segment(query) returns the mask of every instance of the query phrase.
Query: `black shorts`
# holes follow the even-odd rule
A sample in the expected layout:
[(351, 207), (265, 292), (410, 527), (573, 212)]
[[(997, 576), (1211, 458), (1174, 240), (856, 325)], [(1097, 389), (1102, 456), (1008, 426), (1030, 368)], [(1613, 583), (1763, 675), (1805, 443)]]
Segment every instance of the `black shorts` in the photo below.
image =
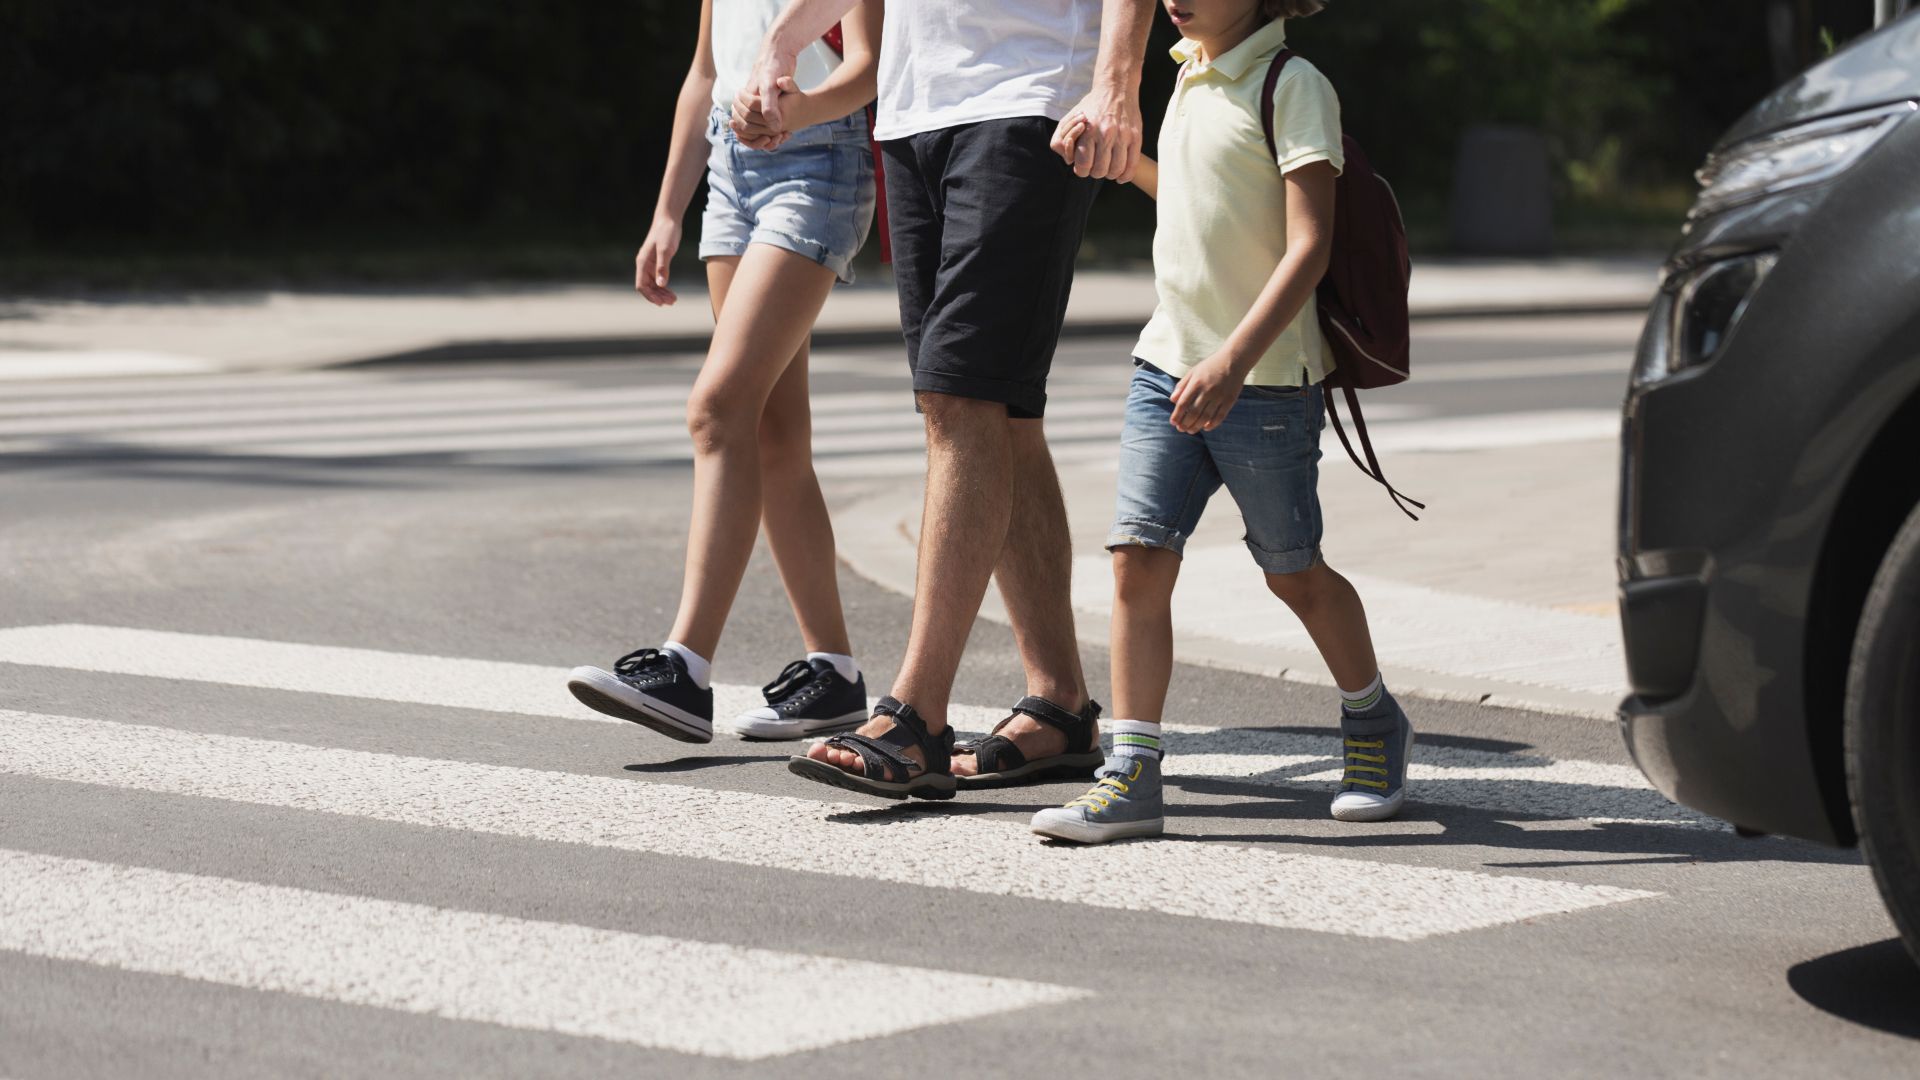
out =
[(893, 266), (915, 392), (935, 392), (1004, 403), (1011, 417), (1034, 418), (1044, 414), (1047, 377), (1068, 303), (1075, 259), (1099, 180), (1077, 177), (1049, 145), (1056, 123), (1041, 116), (977, 122), (882, 142)]

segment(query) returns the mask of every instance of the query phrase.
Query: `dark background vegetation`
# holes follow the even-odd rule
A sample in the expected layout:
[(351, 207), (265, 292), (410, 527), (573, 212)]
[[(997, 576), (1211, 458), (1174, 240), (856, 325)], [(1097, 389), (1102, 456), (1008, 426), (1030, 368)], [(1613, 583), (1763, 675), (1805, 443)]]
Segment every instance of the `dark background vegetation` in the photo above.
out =
[[(674, 98), (694, 44), (697, 0), (386, 2), (370, 0), (0, 0), (0, 286), (14, 288), (623, 276), (652, 211)], [(1689, 173), (1720, 132), (1768, 89), (1870, 24), (1870, 0), (1335, 0), (1327, 12), (1290, 28), (1292, 44), (1330, 74), (1342, 96), (1346, 123), (1406, 198), (1418, 247), (1439, 249), (1459, 134), (1474, 123), (1520, 124), (1542, 130), (1552, 153), (1558, 243), (1568, 251), (1659, 247), (1689, 199)], [(1085, 257), (1114, 263), (1145, 255), (1151, 215), (1137, 192), (1113, 187), (1103, 194)], [(1157, 19), (1143, 95), (1152, 134), (1173, 79), (1171, 26)]]

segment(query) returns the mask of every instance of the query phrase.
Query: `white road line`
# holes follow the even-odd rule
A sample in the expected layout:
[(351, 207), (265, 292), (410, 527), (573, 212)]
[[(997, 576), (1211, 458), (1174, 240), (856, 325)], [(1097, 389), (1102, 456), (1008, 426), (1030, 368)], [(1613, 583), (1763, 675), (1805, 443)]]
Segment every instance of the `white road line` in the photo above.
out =
[(20, 381), (56, 378), (101, 378), (162, 373), (188, 375), (217, 370), (219, 365), (201, 358), (153, 352), (100, 350), (96, 351), (0, 350), (0, 381)]
[[(514, 714), (619, 723), (577, 704), (564, 689), (565, 670), (538, 665), (138, 629), (69, 624), (0, 628), (0, 663), (180, 680)], [(1665, 800), (1631, 766), (1421, 745), (1412, 774), (1417, 801), (1555, 818), (1621, 819), (1716, 827), (1712, 822)], [(1171, 724), (1169, 774), (1245, 778), (1260, 782), (1321, 785), (1339, 750), (1327, 739), (1298, 733)], [(715, 684), (717, 717), (730, 717), (764, 703), (757, 685)], [(1005, 709), (956, 705), (950, 717), (957, 728), (985, 730), (1005, 715)]]
[(1633, 362), (1631, 354), (1625, 351), (1538, 358), (1445, 362), (1424, 365), (1413, 377), (1419, 383), (1458, 381), (1478, 381), (1565, 377), (1616, 372), (1624, 380)]
[(386, 821), (1011, 897), (1405, 941), (1657, 896), (1648, 892), (1522, 877), (1290, 853), (1227, 844), (1168, 841), (1063, 851), (1041, 844), (1022, 823), (937, 812), (907, 814), (871, 804), (859, 807), (798, 798), (345, 750), (69, 717), (0, 711), (0, 773), (320, 812)]
[(449, 1019), (598, 1038), (688, 1054), (754, 1060), (1091, 996), (1086, 990), (1024, 981), (706, 943), (0, 849), (0, 950)]

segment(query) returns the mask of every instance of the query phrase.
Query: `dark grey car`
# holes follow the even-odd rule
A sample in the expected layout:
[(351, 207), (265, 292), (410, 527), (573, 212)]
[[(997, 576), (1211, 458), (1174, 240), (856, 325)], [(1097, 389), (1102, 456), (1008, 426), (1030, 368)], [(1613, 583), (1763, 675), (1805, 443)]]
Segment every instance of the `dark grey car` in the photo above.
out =
[(1620, 599), (1632, 692), (1620, 712), (1635, 762), (1672, 799), (1753, 830), (1864, 847), (1908, 948), (1920, 959), (1920, 14), (1904, 17), (1812, 69), (1759, 104), (1726, 135), (1701, 170), (1702, 192), (1670, 262), (1638, 352), (1625, 412), (1619, 543)]

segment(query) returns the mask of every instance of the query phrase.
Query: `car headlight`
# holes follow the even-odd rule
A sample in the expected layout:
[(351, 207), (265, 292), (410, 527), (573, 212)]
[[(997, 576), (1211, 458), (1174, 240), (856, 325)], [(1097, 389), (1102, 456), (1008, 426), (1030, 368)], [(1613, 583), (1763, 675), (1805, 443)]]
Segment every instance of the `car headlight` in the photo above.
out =
[(1696, 176), (1703, 189), (1689, 217), (1698, 217), (1768, 195), (1824, 181), (1843, 172), (1901, 120), (1913, 114), (1920, 104), (1908, 101), (1814, 121), (1742, 142), (1709, 157)]
[(1706, 263), (1669, 284), (1657, 300), (1636, 357), (1633, 384), (1648, 385), (1707, 364), (1717, 356), (1747, 308), (1754, 293), (1777, 262), (1777, 252), (1762, 251)]

